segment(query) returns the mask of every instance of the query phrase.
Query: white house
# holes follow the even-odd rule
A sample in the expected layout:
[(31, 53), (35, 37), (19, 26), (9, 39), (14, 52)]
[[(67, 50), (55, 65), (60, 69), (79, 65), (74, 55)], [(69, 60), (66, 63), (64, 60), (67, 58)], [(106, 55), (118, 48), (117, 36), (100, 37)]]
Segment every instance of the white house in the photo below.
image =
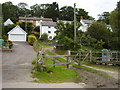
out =
[(12, 19), (8, 19), (4, 22), (4, 26), (6, 26), (10, 24), (15, 24), (10, 20)]
[(8, 40), (15, 41), (24, 41), (25, 43), (27, 35), (27, 34), (21, 27), (17, 25), (17, 26), (12, 29), (12, 30), (8, 32)]
[(107, 29), (110, 29), (108, 30), (113, 31), (111, 25), (107, 25)]
[(96, 21), (92, 20), (89, 20), (81, 19), (80, 22), (82, 25), (83, 26), (80, 26), (79, 30), (82, 30), (83, 32), (87, 31), (88, 27), (94, 22)]
[(41, 36), (41, 35), (45, 33), (48, 34), (48, 39), (51, 40), (56, 36), (56, 32), (55, 34), (56, 29), (55, 26), (56, 26), (56, 22), (46, 21), (41, 21), (40, 24), (40, 38)]

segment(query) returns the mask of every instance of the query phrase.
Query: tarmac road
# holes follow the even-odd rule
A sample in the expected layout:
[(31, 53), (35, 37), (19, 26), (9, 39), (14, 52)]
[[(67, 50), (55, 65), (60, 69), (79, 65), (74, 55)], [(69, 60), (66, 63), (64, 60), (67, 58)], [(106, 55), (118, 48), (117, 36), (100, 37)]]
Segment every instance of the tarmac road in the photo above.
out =
[(25, 42), (15, 42), (13, 47), (14, 51), (12, 52), (3, 52), (2, 55), (2, 88), (83, 88), (84, 84), (82, 83), (76, 84), (78, 83), (34, 83), (30, 82), (30, 81), (34, 80), (31, 78), (31, 71), (32, 67), (31, 62), (33, 59), (34, 58), (36, 57), (36, 52), (32, 49), (34, 48), (27, 43)]

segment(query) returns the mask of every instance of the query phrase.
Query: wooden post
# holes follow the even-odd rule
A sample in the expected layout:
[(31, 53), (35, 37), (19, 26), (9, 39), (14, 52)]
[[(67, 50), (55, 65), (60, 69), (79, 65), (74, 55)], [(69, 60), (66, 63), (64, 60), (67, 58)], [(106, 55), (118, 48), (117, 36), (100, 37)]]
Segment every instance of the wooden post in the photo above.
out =
[(67, 64), (66, 65), (68, 69), (69, 67), (69, 57), (67, 55)]
[(42, 61), (41, 66), (41, 71), (45, 70), (44, 69), (44, 67), (42, 65), (44, 64), (44, 60), (45, 56), (44, 58), (44, 52), (40, 53), (42, 54), (42, 59), (41, 63)]
[(79, 52), (79, 57), (78, 66), (80, 66), (81, 65), (80, 60), (81, 62), (81, 52)]
[(118, 50), (116, 53), (116, 61), (118, 61)]
[(67, 59), (67, 65), (66, 63), (67, 68), (69, 68), (69, 64), (70, 56), (71, 53), (69, 49), (68, 51), (68, 56), (66, 57)]
[[(55, 64), (55, 59), (53, 59), (53, 64)], [(53, 68), (55, 68), (55, 65), (53, 65)]]
[(37, 53), (36, 64), (36, 71), (38, 71), (38, 61), (39, 57), (38, 59), (39, 53), (38, 51)]
[(92, 51), (90, 49), (90, 63), (92, 60)]

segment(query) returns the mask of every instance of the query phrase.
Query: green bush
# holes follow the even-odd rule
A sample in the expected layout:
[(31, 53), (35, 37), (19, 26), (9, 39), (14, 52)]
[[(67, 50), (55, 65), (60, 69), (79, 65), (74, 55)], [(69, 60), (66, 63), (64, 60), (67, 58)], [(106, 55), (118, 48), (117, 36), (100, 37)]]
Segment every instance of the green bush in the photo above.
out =
[(47, 33), (43, 33), (45, 34), (42, 34), (40, 40), (43, 41), (48, 41), (48, 37)]
[(36, 58), (34, 58), (32, 62), (33, 65), (37, 64), (36, 63)]
[(7, 41), (8, 38), (7, 35), (3, 35), (2, 38), (4, 41)]
[(8, 45), (9, 49), (11, 49), (13, 45), (13, 42), (11, 40), (7, 40), (7, 42), (6, 42)]
[(28, 38), (28, 43), (31, 45), (33, 45), (35, 41), (37, 41), (36, 37), (33, 35), (29, 35)]

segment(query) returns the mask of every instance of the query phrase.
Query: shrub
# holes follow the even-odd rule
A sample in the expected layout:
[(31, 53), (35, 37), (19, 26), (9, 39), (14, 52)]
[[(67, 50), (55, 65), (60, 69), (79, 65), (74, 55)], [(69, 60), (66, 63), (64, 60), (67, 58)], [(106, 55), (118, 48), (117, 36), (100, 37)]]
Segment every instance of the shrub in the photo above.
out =
[(45, 32), (43, 35), (42, 33), (40, 40), (44, 41), (48, 41), (48, 36)]
[(2, 38), (4, 41), (7, 41), (8, 37), (5, 35), (3, 35)]
[(6, 42), (10, 50), (12, 48), (13, 44), (14, 43), (10, 40), (7, 40)]
[(28, 43), (31, 45), (33, 45), (35, 41), (37, 41), (36, 37), (33, 35), (29, 35), (28, 38)]
[(34, 58), (32, 62), (33, 65), (37, 64), (36, 63), (36, 58)]

